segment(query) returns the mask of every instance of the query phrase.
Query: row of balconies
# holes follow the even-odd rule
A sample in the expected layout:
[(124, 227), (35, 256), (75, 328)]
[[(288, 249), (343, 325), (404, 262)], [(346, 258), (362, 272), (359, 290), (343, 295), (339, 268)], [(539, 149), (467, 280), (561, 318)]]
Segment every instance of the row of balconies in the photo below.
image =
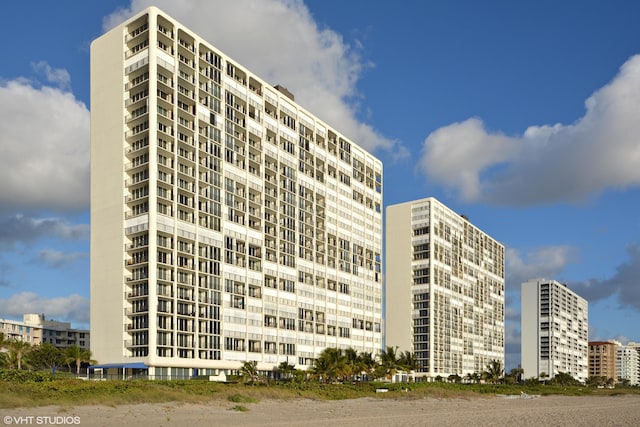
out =
[[(184, 87), (178, 87), (180, 93), (194, 100), (194, 95), (192, 91)], [(195, 67), (194, 61), (179, 53), (179, 59), (184, 63), (188, 63), (191, 67)], [(183, 79), (187, 79), (185, 80), (192, 84), (196, 82), (193, 76), (188, 74), (183, 71), (180, 76)], [(362, 165), (359, 163), (360, 167), (354, 165), (354, 169), (357, 173), (359, 175), (363, 173)], [(329, 142), (329, 151), (335, 154), (336, 152), (335, 145)], [(371, 177), (371, 181), (373, 181), (373, 171), (367, 167), (367, 177)], [(254, 86), (250, 86), (256, 89), (255, 93), (261, 93), (261, 88)], [(247, 111), (244, 107), (238, 104), (233, 107), (240, 107), (240, 111)], [(238, 78), (236, 80), (245, 84), (246, 82), (245, 78)], [(317, 141), (323, 144), (323, 138), (318, 135)], [(169, 100), (171, 99), (164, 95), (163, 99), (171, 101)], [(311, 137), (313, 135), (309, 132), (307, 136)], [(277, 128), (272, 130), (277, 131)]]

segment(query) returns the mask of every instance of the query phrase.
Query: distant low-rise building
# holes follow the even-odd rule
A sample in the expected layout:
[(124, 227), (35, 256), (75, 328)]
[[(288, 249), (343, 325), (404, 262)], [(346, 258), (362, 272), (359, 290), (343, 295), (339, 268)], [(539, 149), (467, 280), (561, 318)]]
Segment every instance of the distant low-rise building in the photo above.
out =
[(62, 322), (54, 320), (47, 320), (44, 314), (25, 314), (22, 321), (11, 320), (0, 318), (0, 332), (4, 334), (6, 339), (15, 339), (27, 342), (31, 344), (36, 345), (46, 342), (60, 348), (65, 348), (75, 345), (88, 350), (90, 347), (90, 334), (89, 330), (72, 328), (70, 322)]

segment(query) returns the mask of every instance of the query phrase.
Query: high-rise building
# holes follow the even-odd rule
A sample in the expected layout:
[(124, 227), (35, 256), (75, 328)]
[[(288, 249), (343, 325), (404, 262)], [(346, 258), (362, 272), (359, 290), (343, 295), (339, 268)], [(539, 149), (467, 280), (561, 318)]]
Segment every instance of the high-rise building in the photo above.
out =
[(640, 385), (640, 343), (630, 342), (626, 345), (619, 345), (617, 352), (617, 368), (618, 380), (622, 382), (626, 381), (629, 385), (636, 386)]
[(569, 374), (578, 381), (585, 382), (588, 377), (588, 304), (586, 300), (569, 289), (566, 285), (554, 280), (536, 279), (521, 284), (521, 348), (522, 366), (525, 378), (552, 378), (560, 372)]
[(93, 358), (106, 365), (148, 366), (149, 376), (177, 378), (237, 369), (246, 361), (257, 361), (259, 370), (268, 370), (285, 361), (300, 368), (308, 367), (325, 347), (353, 348), (358, 351), (378, 353), (382, 346), (382, 288), (381, 265), (382, 235), (382, 162), (298, 104), (285, 88), (272, 86), (156, 7), (147, 9), (95, 40), (91, 47), (91, 323)]
[(432, 380), (438, 377), (446, 378), (451, 375), (463, 376), (484, 371), (491, 360), (499, 360), (504, 368), (505, 335), (504, 312), (505, 299), (504, 262), (504, 246), (469, 222), (467, 218), (456, 213), (435, 199), (427, 198), (386, 207), (385, 289), (386, 313), (386, 345), (414, 353), (417, 379)]
[(611, 385), (616, 384), (618, 377), (617, 370), (618, 348), (619, 343), (611, 341), (590, 341), (588, 344), (588, 365), (589, 377), (602, 377), (606, 380), (611, 381)]

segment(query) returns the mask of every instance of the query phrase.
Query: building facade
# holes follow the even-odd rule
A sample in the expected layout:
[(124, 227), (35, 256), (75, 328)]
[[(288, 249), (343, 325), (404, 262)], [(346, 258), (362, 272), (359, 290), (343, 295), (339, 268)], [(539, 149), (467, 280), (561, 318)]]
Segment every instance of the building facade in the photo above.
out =
[(629, 385), (636, 386), (640, 385), (640, 343), (630, 342), (626, 345), (619, 345), (617, 351), (617, 370), (618, 380), (621, 382), (627, 382)]
[(504, 318), (505, 294), (504, 267), (504, 246), (469, 222), (467, 218), (456, 213), (435, 199), (428, 198), (386, 207), (386, 238), (385, 257), (386, 345), (413, 352), (417, 366), (416, 377), (427, 380), (454, 375), (463, 376), (484, 371), (491, 360), (499, 360), (504, 368), (505, 333)]
[(589, 358), (589, 363), (588, 367), (589, 371), (589, 377), (602, 377), (611, 382), (613, 386), (618, 380), (617, 366), (618, 354), (618, 343), (609, 341), (610, 342), (598, 341), (590, 341), (588, 344), (589, 350), (588, 354)]
[(583, 383), (588, 379), (588, 303), (565, 285), (554, 280), (536, 279), (521, 284), (521, 348), (522, 366), (525, 378), (551, 378), (560, 372), (567, 373)]
[(102, 363), (145, 363), (151, 375), (175, 378), (238, 369), (244, 361), (258, 361), (258, 369), (269, 370), (284, 361), (307, 368), (326, 346), (378, 353), (382, 346), (382, 288), (381, 265), (382, 237), (382, 162), (299, 105), (287, 90), (267, 83), (162, 11), (150, 7), (92, 42), (91, 50), (91, 323), (93, 356)]
[(13, 320), (4, 319), (0, 319), (0, 333), (3, 333), (6, 339), (14, 339), (27, 342), (33, 345), (38, 345), (44, 343), (49, 343), (59, 348), (65, 348), (77, 345), (84, 349), (90, 349), (90, 330), (72, 328), (70, 323), (46, 319), (45, 314), (24, 314), (22, 322)]

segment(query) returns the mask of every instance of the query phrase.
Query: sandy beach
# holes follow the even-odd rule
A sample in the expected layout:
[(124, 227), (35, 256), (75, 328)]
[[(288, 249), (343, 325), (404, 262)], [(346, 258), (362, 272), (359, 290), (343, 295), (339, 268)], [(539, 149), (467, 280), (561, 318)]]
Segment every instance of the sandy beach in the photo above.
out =
[(53, 406), (2, 410), (3, 425), (71, 425), (94, 426), (190, 426), (324, 426), (330, 424), (334, 426), (465, 426), (640, 426), (640, 395), (620, 395), (615, 396), (583, 397), (553, 396), (523, 398), (519, 397), (482, 397), (467, 399), (387, 399), (369, 398), (333, 401), (300, 400), (266, 400), (256, 403), (241, 404), (249, 410), (243, 412), (232, 409), (237, 403), (222, 401), (214, 401), (209, 404), (184, 404), (172, 403), (127, 405), (114, 407), (96, 406), (79, 406), (68, 408)]

